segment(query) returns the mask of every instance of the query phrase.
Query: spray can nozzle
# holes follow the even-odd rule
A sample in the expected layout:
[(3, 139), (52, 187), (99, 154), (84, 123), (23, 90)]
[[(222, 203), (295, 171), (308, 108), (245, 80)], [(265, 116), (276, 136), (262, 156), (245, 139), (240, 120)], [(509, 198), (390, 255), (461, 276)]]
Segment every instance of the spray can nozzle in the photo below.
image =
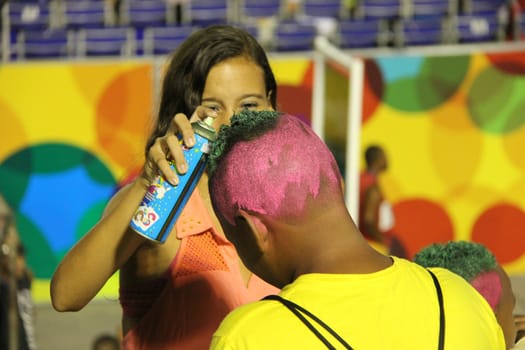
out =
[(214, 121), (214, 118), (210, 117), (206, 117), (204, 120), (204, 123), (208, 125), (208, 126), (212, 126)]

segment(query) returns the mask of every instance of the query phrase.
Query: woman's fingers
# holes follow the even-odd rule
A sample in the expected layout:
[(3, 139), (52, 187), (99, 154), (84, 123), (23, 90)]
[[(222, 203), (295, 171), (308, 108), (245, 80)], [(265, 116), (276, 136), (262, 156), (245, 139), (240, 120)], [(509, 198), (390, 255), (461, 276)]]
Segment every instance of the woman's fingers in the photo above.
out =
[[(168, 148), (168, 154), (166, 154), (166, 158), (172, 161), (175, 166), (177, 170), (180, 174), (185, 174), (187, 170), (187, 163), (183, 153), (183, 146), (178, 137), (174, 135), (167, 135), (165, 139), (167, 150)], [(170, 171), (174, 172), (173, 170)]]
[(172, 184), (175, 185), (178, 183), (178, 179), (177, 175), (170, 165), (170, 161), (168, 157), (171, 152), (167, 144), (167, 136), (159, 137), (152, 146), (149, 151), (148, 154), (149, 163), (152, 163), (149, 167), (151, 172), (148, 177), (149, 177), (150, 181), (160, 172), (164, 178)]
[(186, 115), (180, 113), (175, 115), (173, 119), (172, 126), (176, 128), (178, 132), (182, 135), (182, 139), (184, 140), (184, 144), (189, 147), (193, 147), (195, 143), (195, 139), (194, 134), (190, 121)]
[[(184, 146), (191, 148), (195, 145), (195, 137), (191, 122), (203, 120), (207, 117), (216, 118), (216, 113), (208, 108), (203, 106), (199, 106), (192, 115), (190, 119), (183, 113), (179, 113), (174, 116), (171, 124), (165, 135), (158, 138), (148, 152), (148, 157), (151, 173), (147, 175), (151, 181), (159, 170), (163, 177), (173, 185), (178, 184), (178, 179), (177, 172), (184, 175), (187, 171), (188, 167), (183, 151)], [(177, 171), (170, 165), (173, 164)], [(179, 141), (182, 139), (184, 145)]]

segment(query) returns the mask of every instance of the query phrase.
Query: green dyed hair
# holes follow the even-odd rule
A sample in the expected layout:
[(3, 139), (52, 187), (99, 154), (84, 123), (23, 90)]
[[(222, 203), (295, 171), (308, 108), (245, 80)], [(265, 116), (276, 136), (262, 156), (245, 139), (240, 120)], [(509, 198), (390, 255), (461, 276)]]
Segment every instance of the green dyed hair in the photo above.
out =
[(439, 244), (433, 244), (424, 248), (414, 256), (414, 262), (425, 267), (440, 267), (445, 268), (461, 276), (465, 279), (470, 282), (475, 278), (482, 273), (496, 270), (498, 265), (495, 256), (483, 245), (478, 243), (467, 241), (448, 241), (450, 242)]
[(211, 177), (215, 171), (217, 166), (224, 154), (228, 153), (232, 145), (240, 141), (246, 141), (251, 140), (263, 134), (267, 131), (275, 127), (279, 118), (281, 113), (271, 110), (253, 111), (255, 110), (244, 110), (231, 117), (230, 125), (222, 125), (212, 146), (208, 160), (208, 172)]

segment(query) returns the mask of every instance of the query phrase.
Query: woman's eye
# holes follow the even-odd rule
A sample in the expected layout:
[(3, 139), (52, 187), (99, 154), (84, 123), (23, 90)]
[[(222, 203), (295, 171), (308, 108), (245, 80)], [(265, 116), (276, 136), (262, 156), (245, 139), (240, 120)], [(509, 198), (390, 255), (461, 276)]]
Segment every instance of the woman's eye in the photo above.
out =
[(242, 109), (250, 109), (257, 108), (258, 106), (258, 104), (254, 102), (250, 102), (252, 103), (243, 103), (241, 106)]

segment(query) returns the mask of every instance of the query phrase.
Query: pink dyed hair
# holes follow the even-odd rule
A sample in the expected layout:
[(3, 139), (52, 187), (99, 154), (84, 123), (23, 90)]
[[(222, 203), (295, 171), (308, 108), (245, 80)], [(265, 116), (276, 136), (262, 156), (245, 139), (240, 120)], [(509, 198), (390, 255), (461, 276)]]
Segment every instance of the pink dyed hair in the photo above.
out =
[(499, 276), (496, 271), (491, 271), (482, 273), (475, 277), (471, 282), (472, 286), (486, 299), (493, 310), (495, 310), (500, 301), (502, 293), (502, 284)]
[(234, 143), (217, 165), (216, 169), (210, 179), (210, 192), (215, 210), (223, 216), (230, 224), (234, 225), (237, 211), (241, 209), (278, 218), (300, 218), (305, 212), (309, 199), (316, 198), (323, 192), (323, 198), (342, 198), (341, 178), (337, 164), (330, 150), (308, 125), (292, 115), (282, 114), (274, 128), (253, 139)]

